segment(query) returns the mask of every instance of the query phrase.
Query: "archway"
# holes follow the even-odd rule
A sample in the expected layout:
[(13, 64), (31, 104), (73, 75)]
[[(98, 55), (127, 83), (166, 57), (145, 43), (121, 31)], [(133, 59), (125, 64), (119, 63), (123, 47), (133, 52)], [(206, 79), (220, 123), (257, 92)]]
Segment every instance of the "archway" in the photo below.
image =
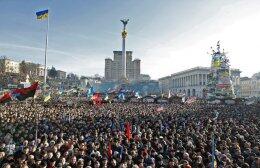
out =
[(194, 89), (192, 89), (192, 96), (196, 96), (196, 90)]
[(188, 89), (187, 94), (188, 97), (190, 97), (190, 89)]

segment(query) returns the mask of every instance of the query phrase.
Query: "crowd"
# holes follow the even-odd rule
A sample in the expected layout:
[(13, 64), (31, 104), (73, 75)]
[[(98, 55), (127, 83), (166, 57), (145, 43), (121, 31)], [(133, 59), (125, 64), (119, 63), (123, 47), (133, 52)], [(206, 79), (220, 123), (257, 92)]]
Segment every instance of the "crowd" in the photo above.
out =
[[(0, 107), (0, 167), (7, 168), (25, 167), (34, 168), (106, 168), (162, 168), (209, 168), (212, 164), (212, 145), (216, 146), (214, 166), (221, 168), (231, 168), (235, 167), (248, 168), (256, 168), (260, 166), (260, 126), (260, 106), (232, 105), (186, 104), (166, 104), (162, 105), (154, 104), (114, 103), (110, 104), (92, 105), (84, 103), (72, 106), (60, 103), (50, 104), (46, 106), (39, 102), (29, 103), (20, 102)], [(126, 133), (127, 123), (130, 128), (131, 137)]]

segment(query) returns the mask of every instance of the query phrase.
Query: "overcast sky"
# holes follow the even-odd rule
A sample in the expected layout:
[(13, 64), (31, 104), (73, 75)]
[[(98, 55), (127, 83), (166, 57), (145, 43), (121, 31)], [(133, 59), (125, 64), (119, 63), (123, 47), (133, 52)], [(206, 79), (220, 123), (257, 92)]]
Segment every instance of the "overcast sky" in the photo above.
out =
[(242, 76), (249, 76), (260, 71), (260, 0), (254, 0), (159, 0), (130, 0), (126, 1), (118, 0), (48, 0), (41, 1), (28, 0), (0, 0), (1, 11), (0, 18), (0, 55), (5, 55), (17, 61), (25, 60), (44, 64), (44, 54), (46, 22), (36, 20), (35, 12), (49, 7), (50, 13), (49, 48), (48, 53), (48, 66), (54, 66), (58, 69), (76, 73), (80, 75), (92, 75), (97, 74), (104, 75), (104, 58), (113, 56), (113, 50), (121, 50), (121, 33), (122, 25), (119, 20), (125, 17), (131, 19), (127, 25), (128, 33), (126, 48), (133, 51), (133, 57), (141, 59), (141, 73), (148, 74), (155, 79), (183, 70), (197, 66), (210, 66), (211, 57), (207, 53), (211, 46), (215, 46), (219, 39), (227, 54), (230, 59), (231, 67), (238, 68), (242, 71)]

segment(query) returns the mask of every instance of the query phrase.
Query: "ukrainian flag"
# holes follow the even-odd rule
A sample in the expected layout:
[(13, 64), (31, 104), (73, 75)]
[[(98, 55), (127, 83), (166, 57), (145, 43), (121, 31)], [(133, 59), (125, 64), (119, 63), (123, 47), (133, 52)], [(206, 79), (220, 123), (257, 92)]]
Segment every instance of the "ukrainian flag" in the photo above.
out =
[(36, 12), (37, 19), (39, 20), (43, 20), (47, 18), (48, 18), (48, 10), (44, 10), (42, 11)]

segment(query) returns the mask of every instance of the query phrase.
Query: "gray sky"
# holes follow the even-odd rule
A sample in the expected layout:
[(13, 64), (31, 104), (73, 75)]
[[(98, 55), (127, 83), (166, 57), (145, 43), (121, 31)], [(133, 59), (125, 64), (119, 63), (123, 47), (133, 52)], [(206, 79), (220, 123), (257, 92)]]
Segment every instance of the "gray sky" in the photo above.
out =
[(210, 51), (210, 47), (215, 46), (218, 40), (228, 53), (232, 68), (241, 68), (242, 76), (250, 76), (254, 73), (260, 71), (259, 43), (260, 35), (260, 0), (184, 0), (180, 1), (174, 0), (133, 0), (129, 1), (115, 0), (73, 0), (48, 0), (44, 1), (22, 0), (0, 0), (1, 12), (0, 18), (1, 22), (0, 29), (0, 55), (6, 55), (14, 59), (19, 61), (23, 59), (39, 63), (44, 63), (44, 38), (46, 22), (36, 20), (35, 12), (46, 8), (50, 8), (50, 25), (48, 59), (48, 67), (53, 65), (57, 68), (82, 75), (104, 74), (104, 58), (113, 56), (113, 50), (121, 50), (121, 39), (120, 34), (122, 26), (119, 20), (124, 17), (131, 19), (128, 25), (128, 35), (126, 45), (127, 50), (133, 50), (133, 58), (141, 58), (141, 73), (150, 74), (153, 79), (165, 76), (175, 72), (196, 66), (210, 66), (211, 57), (206, 53)]

